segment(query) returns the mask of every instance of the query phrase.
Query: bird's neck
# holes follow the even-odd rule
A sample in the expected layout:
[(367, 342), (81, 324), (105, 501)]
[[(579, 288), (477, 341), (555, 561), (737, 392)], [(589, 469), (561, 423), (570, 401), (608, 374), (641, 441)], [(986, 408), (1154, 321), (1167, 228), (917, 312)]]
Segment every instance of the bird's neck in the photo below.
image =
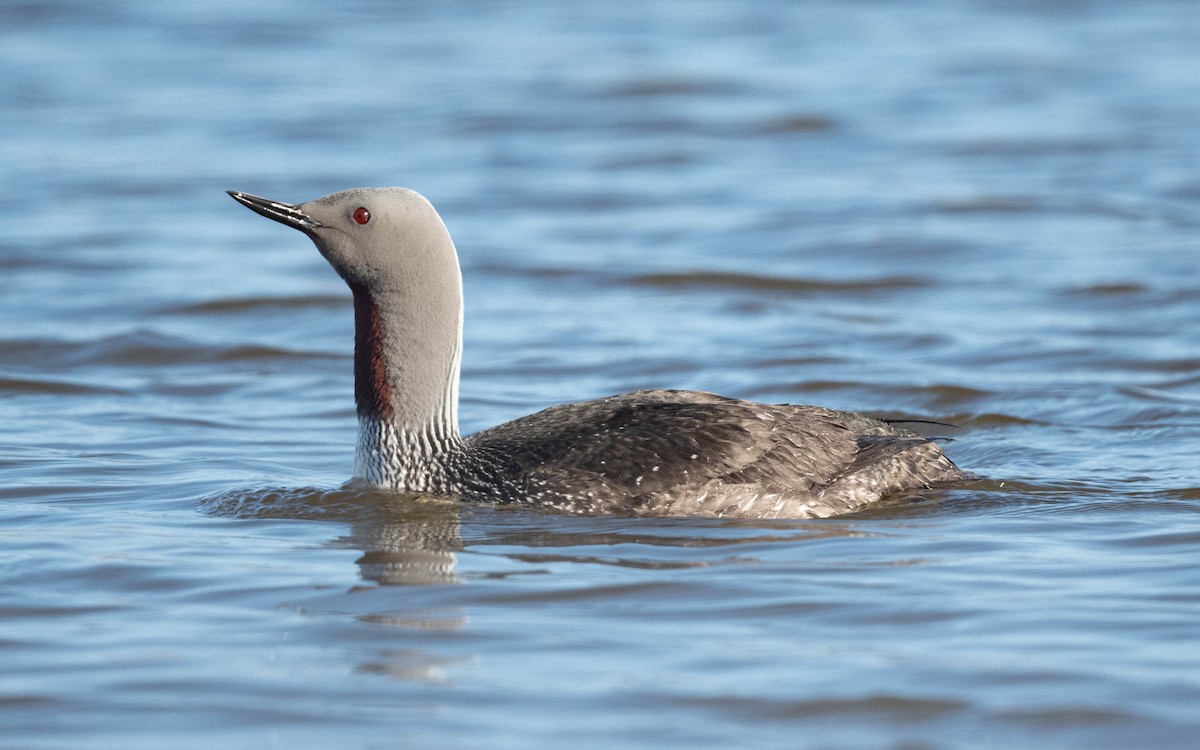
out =
[(371, 288), (351, 282), (355, 314), (354, 377), (359, 433), (356, 451), (355, 478), (369, 485), (418, 492), (447, 492), (444, 460), (460, 443), (457, 412), (462, 336), (462, 295), (457, 272), (451, 282), (419, 288)]

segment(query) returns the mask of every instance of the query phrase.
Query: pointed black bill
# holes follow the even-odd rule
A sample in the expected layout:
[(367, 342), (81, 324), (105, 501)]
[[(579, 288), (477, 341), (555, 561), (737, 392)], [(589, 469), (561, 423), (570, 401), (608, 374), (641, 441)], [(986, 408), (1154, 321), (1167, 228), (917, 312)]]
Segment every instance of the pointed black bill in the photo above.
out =
[(323, 225), (302, 211), (295, 205), (283, 203), (250, 194), (234, 191), (226, 191), (230, 196), (240, 203), (258, 214), (309, 234)]

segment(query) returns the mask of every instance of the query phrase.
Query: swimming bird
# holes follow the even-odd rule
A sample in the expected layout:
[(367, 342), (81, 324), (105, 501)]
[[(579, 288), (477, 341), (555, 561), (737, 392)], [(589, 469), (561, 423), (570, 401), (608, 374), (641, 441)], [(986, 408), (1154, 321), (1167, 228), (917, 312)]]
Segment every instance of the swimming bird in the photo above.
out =
[(406, 188), (368, 188), (343, 191), (296, 205), (231, 190), (228, 194), (254, 212), (305, 233), (351, 289), (355, 320), (354, 383), (358, 428), (353, 484), (380, 489), (589, 514), (763, 518), (820, 518), (854, 510), (895, 493), (970, 479), (933, 442), (892, 424), (855, 413), (810, 406), (764, 404), (695, 391), (649, 390), (556, 406), (465, 437), (460, 436), (457, 416), (462, 344), (463, 304), (461, 273), (454, 243), (439, 214), (425, 197)]

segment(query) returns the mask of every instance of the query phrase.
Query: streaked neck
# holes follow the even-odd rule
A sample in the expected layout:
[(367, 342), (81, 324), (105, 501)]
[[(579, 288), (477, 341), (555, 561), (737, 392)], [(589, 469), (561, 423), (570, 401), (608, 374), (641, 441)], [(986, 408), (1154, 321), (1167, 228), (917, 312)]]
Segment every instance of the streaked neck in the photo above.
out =
[(355, 343), (354, 374), (359, 433), (356, 450), (355, 479), (369, 485), (421, 492), (448, 492), (443, 460), (460, 442), (457, 412), (462, 336), (462, 300), (459, 282), (436, 290), (397, 289), (383, 294), (352, 283), (355, 314)]

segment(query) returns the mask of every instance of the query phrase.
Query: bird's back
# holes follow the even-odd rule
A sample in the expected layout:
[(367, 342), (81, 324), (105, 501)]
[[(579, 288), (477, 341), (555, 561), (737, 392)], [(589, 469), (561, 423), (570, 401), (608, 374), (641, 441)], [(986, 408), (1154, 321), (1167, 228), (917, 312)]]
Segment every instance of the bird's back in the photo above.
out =
[(464, 495), (576, 512), (658, 516), (781, 517), (822, 517), (849, 511), (894, 493), (968, 478), (932, 442), (913, 433), (862, 415), (808, 406), (767, 405), (692, 391), (657, 390), (632, 393), (593, 401), (559, 405), (472, 435), (464, 441), (461, 459)]

